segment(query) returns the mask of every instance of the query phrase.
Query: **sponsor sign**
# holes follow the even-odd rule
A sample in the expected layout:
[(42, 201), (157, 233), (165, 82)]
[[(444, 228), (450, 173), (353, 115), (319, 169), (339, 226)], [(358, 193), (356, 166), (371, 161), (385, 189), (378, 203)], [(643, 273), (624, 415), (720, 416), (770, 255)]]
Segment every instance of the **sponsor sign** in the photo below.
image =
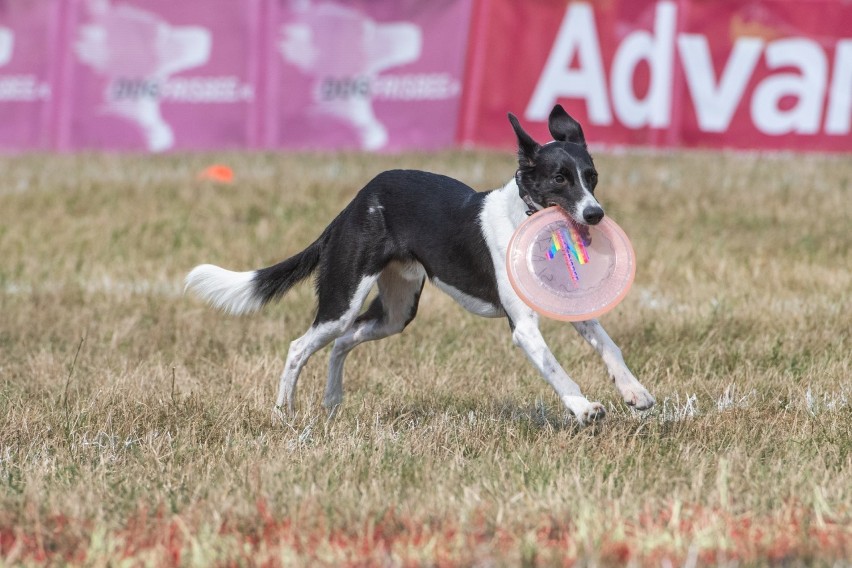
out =
[(182, 149), (227, 148), (250, 147), (256, 143), (256, 121), (252, 109), (256, 99), (259, 55), (256, 51), (260, 12), (257, 0), (216, 3), (215, 7), (203, 0), (147, 0), (143, 1), (81, 0), (75, 12), (69, 47), (72, 59), (64, 124), (59, 140), (59, 147), (159, 151)]
[(378, 0), (371, 2), (332, 0), (310, 2), (295, 0), (273, 0), (268, 56), (267, 146), (290, 148), (352, 148), (370, 150), (422, 149), (444, 147), (454, 143), (461, 96), (471, 1), (441, 0), (422, 2), (415, 0)]
[(59, 51), (56, 41), (61, 20), (58, 2), (13, 0), (0, 3), (0, 149), (21, 150), (45, 149), (49, 147), (53, 97), (52, 82), (57, 71), (56, 56)]
[[(476, 8), (461, 134), (462, 142), (511, 145), (514, 138), (504, 116), (509, 109), (533, 124), (531, 133), (546, 140), (546, 116), (557, 101), (583, 124), (587, 139), (597, 143), (851, 151), (850, 120), (852, 115), (852, 3), (814, 0), (807, 2), (776, 1), (746, 2), (628, 1), (592, 2), (481, 0)], [(506, 38), (529, 37), (530, 28), (541, 41), (510, 41)]]
[(213, 3), (201, 0), (0, 0), (0, 150), (101, 149), (151, 151), (244, 148), (403, 150), (443, 148), (458, 143), (509, 147), (515, 143), (505, 113), (517, 113), (536, 138), (547, 139), (546, 116), (557, 101), (582, 123), (590, 142), (604, 144), (852, 152), (852, 3), (848, 0), (719, 0), (523, 0), (252, 0)]

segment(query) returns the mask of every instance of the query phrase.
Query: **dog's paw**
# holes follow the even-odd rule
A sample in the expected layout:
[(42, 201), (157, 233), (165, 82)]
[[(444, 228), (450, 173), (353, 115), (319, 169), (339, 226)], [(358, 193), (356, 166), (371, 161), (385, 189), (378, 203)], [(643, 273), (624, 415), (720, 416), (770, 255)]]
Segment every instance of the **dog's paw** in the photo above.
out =
[(606, 414), (604, 406), (598, 402), (591, 402), (582, 396), (565, 396), (562, 400), (566, 406), (574, 415), (581, 426), (585, 426), (603, 420)]
[(628, 389), (622, 393), (625, 403), (635, 409), (640, 411), (647, 410), (653, 407), (655, 403), (655, 399), (648, 391), (643, 388), (639, 389)]
[(327, 419), (330, 421), (336, 417), (342, 404), (338, 403), (330, 406), (323, 404), (327, 412)]
[(592, 402), (587, 410), (577, 417), (582, 426), (587, 426), (603, 420), (606, 415), (606, 411), (603, 405), (598, 402)]
[(329, 412), (334, 412), (341, 405), (343, 401), (343, 397), (342, 393), (334, 393), (330, 395), (326, 394), (324, 397), (322, 404), (325, 409)]
[(271, 416), (272, 422), (274, 426), (278, 426), (282, 425), (286, 423), (287, 416), (285, 411), (283, 407), (276, 405), (272, 410)]

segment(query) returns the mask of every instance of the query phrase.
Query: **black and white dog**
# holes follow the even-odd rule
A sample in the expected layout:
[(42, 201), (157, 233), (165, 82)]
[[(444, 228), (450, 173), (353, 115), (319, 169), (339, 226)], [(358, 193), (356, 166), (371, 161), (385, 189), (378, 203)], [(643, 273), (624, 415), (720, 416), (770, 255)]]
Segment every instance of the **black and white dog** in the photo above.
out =
[[(549, 116), (549, 130), (555, 140), (540, 146), (523, 130), (515, 116), (508, 114), (519, 143), (519, 167), (514, 178), (501, 189), (479, 193), (456, 179), (422, 171), (394, 170), (381, 173), (368, 183), (308, 248), (274, 266), (246, 272), (233, 272), (211, 265), (197, 266), (186, 277), (186, 287), (217, 308), (236, 314), (249, 313), (282, 296), (295, 284), (315, 272), (319, 307), (311, 328), (290, 344), (273, 414), (280, 418), (285, 408), (292, 413), (299, 374), (310, 356), (334, 340), (323, 404), (331, 411), (343, 401), (343, 364), (348, 353), (360, 343), (400, 333), (415, 317), (422, 288), (427, 279), (472, 313), (487, 317), (507, 317), (514, 340), (582, 425), (604, 418), (605, 410), (601, 403), (588, 401), (549, 350), (538, 328), (538, 315), (519, 299), (508, 280), (505, 258), (510, 237), (530, 211), (553, 205), (560, 206), (580, 224), (598, 224), (605, 214), (594, 195), (598, 177), (579, 124), (557, 104)], [(649, 408), (656, 402), (626, 366), (620, 351), (596, 319), (572, 324), (599, 353), (625, 402), (639, 410)], [(370, 290), (378, 285), (378, 295), (364, 313), (361, 308)]]

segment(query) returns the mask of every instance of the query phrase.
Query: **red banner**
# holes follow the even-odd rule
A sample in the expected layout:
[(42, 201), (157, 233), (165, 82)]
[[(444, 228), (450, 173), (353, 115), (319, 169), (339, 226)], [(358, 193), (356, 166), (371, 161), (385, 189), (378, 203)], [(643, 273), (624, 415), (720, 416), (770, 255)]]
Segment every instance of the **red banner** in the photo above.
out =
[(554, 103), (560, 103), (581, 122), (590, 142), (617, 145), (689, 146), (851, 151), (852, 97), (852, 3), (826, 0), (803, 2), (764, 0), (759, 2), (633, 1), (566, 2), (562, 0), (478, 0), (475, 9), (460, 137), (463, 142), (505, 146), (515, 142), (505, 117), (508, 110), (520, 115), (539, 139), (547, 139), (546, 118)]

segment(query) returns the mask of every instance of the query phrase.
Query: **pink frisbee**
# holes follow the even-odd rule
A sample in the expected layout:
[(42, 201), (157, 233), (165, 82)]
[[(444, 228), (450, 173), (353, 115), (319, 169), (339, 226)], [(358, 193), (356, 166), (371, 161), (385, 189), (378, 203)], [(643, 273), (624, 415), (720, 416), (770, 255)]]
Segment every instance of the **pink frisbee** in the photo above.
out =
[(519, 226), (510, 240), (507, 252), (507, 266), (509, 279), (515, 291), (524, 302), (541, 315), (563, 321), (582, 321), (595, 318), (611, 310), (627, 295), (635, 276), (635, 255), (631, 244), (624, 231), (607, 216), (595, 226), (577, 225), (560, 207), (550, 207), (533, 214)]

